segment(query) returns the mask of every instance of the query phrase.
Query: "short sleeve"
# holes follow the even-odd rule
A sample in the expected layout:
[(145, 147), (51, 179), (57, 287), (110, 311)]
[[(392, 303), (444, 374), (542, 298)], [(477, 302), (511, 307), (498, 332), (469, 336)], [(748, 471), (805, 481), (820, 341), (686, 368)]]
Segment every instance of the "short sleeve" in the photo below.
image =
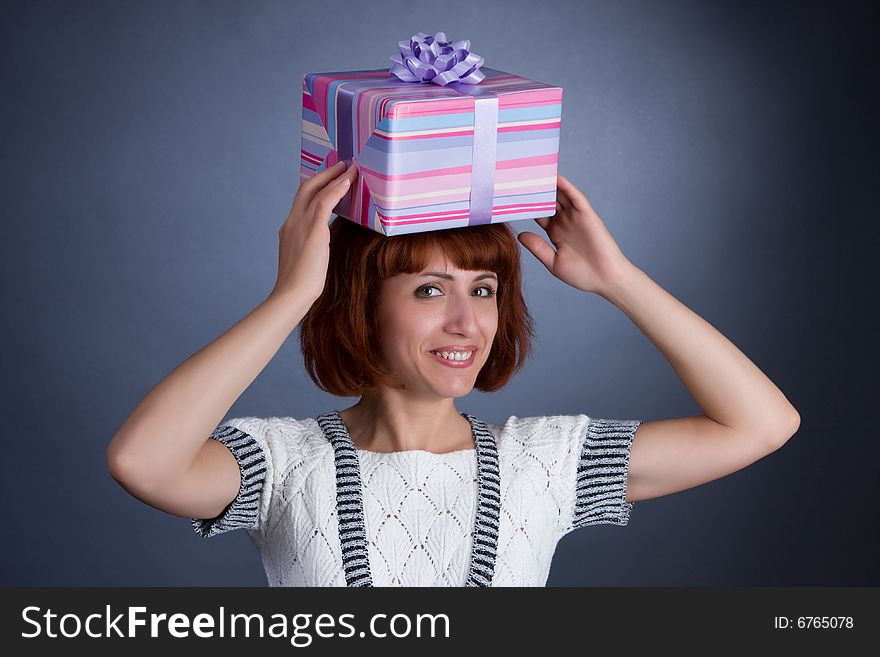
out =
[(275, 459), (269, 442), (266, 419), (248, 417), (228, 420), (216, 428), (210, 437), (226, 446), (237, 460), (241, 474), (241, 485), (237, 496), (216, 518), (204, 519), (191, 518), (193, 529), (199, 535), (207, 538), (236, 529), (261, 530), (266, 524), (274, 486)]
[(593, 418), (580, 414), (571, 426), (570, 443), (576, 448), (571, 453), (570, 462), (565, 464), (566, 494), (564, 506), (566, 510), (563, 520), (560, 537), (571, 531), (588, 525), (607, 524), (623, 526), (628, 523), (633, 504), (625, 501), (627, 491), (629, 458), (635, 433), (642, 420), (624, 420)]

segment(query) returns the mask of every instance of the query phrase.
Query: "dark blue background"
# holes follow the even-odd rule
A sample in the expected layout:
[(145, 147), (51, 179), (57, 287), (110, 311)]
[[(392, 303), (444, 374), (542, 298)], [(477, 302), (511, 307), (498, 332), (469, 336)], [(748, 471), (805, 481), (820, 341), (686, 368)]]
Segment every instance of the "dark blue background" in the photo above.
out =
[[(730, 339), (778, 385), (801, 414), (801, 429), (783, 448), (746, 469), (692, 490), (636, 503), (629, 525), (580, 529), (560, 541), (548, 585), (878, 585), (878, 433), (876, 429), (876, 195), (878, 179), (874, 98), (877, 62), (866, 9), (840, 3), (566, 2), (500, 1), (424, 3), (399, 12), (400, 3), (190, 2), (7, 2), (0, 30), (3, 244), (3, 524), (1, 585), (265, 585), (260, 556), (242, 531), (202, 540), (183, 519), (156, 510), (132, 498), (110, 478), (105, 462), (105, 447), (132, 409), (166, 374), (250, 312), (270, 292), (277, 270), (277, 235), (299, 183), (301, 79), (305, 72), (389, 67), (398, 42), (419, 30), (469, 40), (488, 66), (565, 87), (559, 170), (585, 192), (629, 259)], [(581, 413), (601, 417), (657, 419), (701, 413), (669, 365), (641, 332), (613, 304), (561, 284), (523, 247), (526, 292), (539, 334), (534, 359), (506, 390), (489, 396), (475, 392), (457, 404), (493, 423), (518, 416)], [(294, 334), (228, 414), (308, 417), (355, 402), (322, 394), (307, 379)], [(511, 224), (517, 230), (542, 231), (527, 221)]]

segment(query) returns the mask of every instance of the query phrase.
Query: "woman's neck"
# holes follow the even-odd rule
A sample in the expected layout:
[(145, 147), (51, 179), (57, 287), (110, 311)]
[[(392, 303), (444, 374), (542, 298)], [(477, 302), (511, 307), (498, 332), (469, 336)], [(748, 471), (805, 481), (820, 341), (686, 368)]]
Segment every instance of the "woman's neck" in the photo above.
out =
[(474, 448), (475, 444), (470, 423), (453, 406), (441, 412), (436, 408), (389, 408), (362, 400), (353, 406), (339, 412), (356, 449), (376, 452), (395, 452), (415, 450), (422, 450), (439, 454)]

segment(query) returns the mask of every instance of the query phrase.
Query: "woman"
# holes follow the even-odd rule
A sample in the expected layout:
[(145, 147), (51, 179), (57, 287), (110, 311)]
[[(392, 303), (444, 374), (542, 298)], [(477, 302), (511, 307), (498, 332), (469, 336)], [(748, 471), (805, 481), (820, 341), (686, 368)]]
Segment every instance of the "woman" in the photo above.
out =
[[(705, 415), (648, 422), (569, 416), (511, 417), (501, 426), (455, 410), (454, 400), (476, 387), (486, 392), (500, 389), (523, 364), (529, 352), (531, 321), (520, 291), (519, 249), (507, 223), (386, 237), (342, 219), (328, 225), (331, 212), (356, 178), (358, 169), (338, 163), (303, 182), (279, 235), (279, 270), (273, 291), (251, 314), (176, 369), (142, 401), (112, 439), (107, 455), (111, 475), (132, 495), (157, 508), (192, 519), (194, 530), (204, 537), (243, 527), (260, 550), (270, 586), (508, 586), (545, 585), (556, 542), (570, 530), (592, 524), (627, 524), (633, 503), (683, 490), (732, 473), (778, 449), (797, 429), (800, 417), (778, 388), (735, 346), (626, 259), (580, 190), (559, 175), (555, 216), (536, 220), (556, 249), (535, 233), (522, 232), (517, 239), (556, 277), (580, 291), (597, 293), (624, 311), (667, 358)], [(268, 363), (292, 330), (298, 325), (308, 373), (321, 389), (340, 396), (361, 396), (354, 406), (309, 418), (235, 418), (217, 426), (233, 404)]]

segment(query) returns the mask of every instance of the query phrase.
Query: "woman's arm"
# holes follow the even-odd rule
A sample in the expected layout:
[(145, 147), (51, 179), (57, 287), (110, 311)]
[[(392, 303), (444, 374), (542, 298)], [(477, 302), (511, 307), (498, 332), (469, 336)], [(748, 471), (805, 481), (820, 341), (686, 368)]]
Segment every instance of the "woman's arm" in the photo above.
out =
[[(148, 393), (117, 431), (107, 449), (107, 463), (113, 477), (141, 499), (148, 494), (185, 479), (211, 434), (237, 399), (250, 385), (271, 360), (311, 306), (313, 297), (293, 291), (270, 295), (251, 312), (222, 335), (183, 362)], [(226, 451), (212, 446), (216, 454)]]
[[(272, 292), (257, 308), (222, 335), (177, 367), (142, 400), (118, 431), (107, 448), (107, 463), (113, 477), (125, 488), (148, 503), (175, 504), (176, 513), (182, 514), (181, 495), (187, 499), (182, 504), (214, 509), (231, 500), (240, 483), (240, 474), (229, 450), (208, 438), (241, 394), (263, 370), (322, 293), (328, 269), (330, 236), (328, 224), (332, 211), (357, 177), (357, 167), (344, 168), (340, 162), (315, 174), (300, 185), (289, 214), (279, 230), (278, 276)], [(211, 499), (194, 499), (204, 488)]]
[(798, 430), (800, 416), (780, 390), (748, 357), (711, 325), (672, 296), (634, 265), (627, 273), (607, 287), (603, 296), (622, 310), (663, 354), (705, 415), (642, 423), (636, 431), (630, 457), (627, 502), (649, 499), (686, 489), (721, 477), (741, 469), (777, 449)]
[(618, 306), (664, 355), (705, 415), (641, 423), (635, 434), (628, 469), (627, 501), (647, 499), (689, 488), (737, 471), (777, 449), (799, 428), (800, 416), (782, 393), (741, 351), (701, 317), (691, 311), (626, 259), (585, 196), (568, 180), (558, 175), (557, 212), (553, 217), (536, 220), (557, 247), (556, 251), (536, 233), (520, 232), (519, 239), (555, 276), (577, 289), (598, 294)]
[(799, 415), (780, 390), (752, 361), (715, 328), (671, 295), (634, 265), (626, 274), (609, 286), (603, 296), (625, 313), (666, 358), (705, 415), (718, 423), (746, 434), (765, 438), (768, 443), (776, 446), (794, 433), (799, 425)]

